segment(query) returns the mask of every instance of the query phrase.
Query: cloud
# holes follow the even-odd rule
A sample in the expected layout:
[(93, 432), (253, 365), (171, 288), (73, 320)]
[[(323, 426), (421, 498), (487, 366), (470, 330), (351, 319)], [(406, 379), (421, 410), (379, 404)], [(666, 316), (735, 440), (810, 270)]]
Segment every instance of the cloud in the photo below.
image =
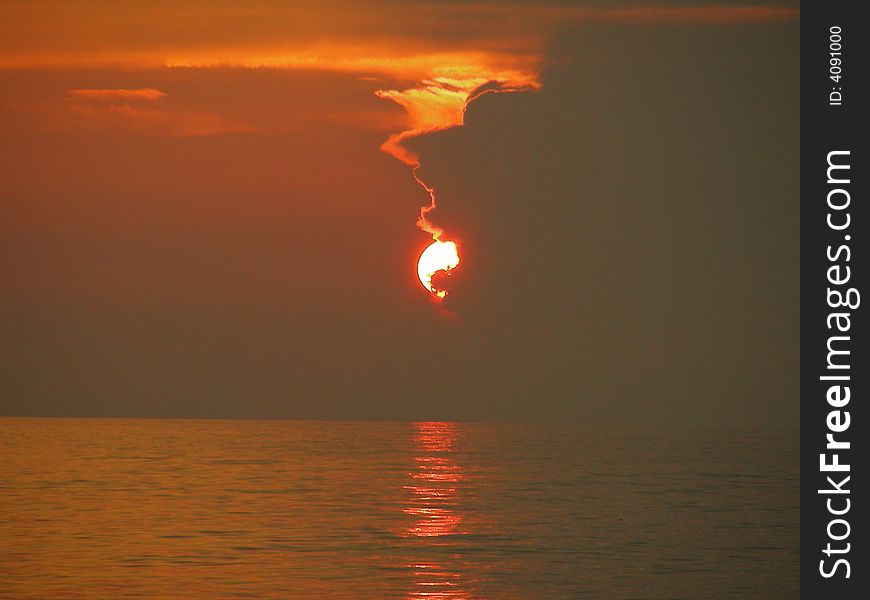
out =
[[(745, 23), (795, 19), (800, 15), (798, 5), (678, 5), (645, 4), (576, 6), (557, 3), (489, 2), (458, 4), (413, 0), (397, 5), (376, 1), (325, 0), (317, 4), (287, 5), (256, 0), (242, 5), (228, 0), (216, 0), (205, 4), (191, 0), (161, 3), (144, 10), (138, 0), (127, 3), (94, 0), (86, 18), (65, 2), (47, 0), (50, 11), (24, 3), (0, 7), (0, 69), (52, 68), (73, 71), (83, 66), (101, 69), (114, 64), (127, 72), (171, 68), (201, 69), (242, 68), (345, 74), (380, 82), (378, 95), (402, 105), (406, 112), (405, 129), (389, 140), (384, 149), (409, 165), (418, 161), (400, 142), (421, 133), (461, 125), (465, 106), (476, 88), (491, 81), (506, 89), (535, 89), (539, 71), (545, 63), (548, 43), (560, 29), (591, 23), (638, 25), (739, 25)], [(183, 109), (170, 102), (165, 92), (154, 87), (96, 88), (69, 89), (70, 112), (80, 121), (146, 132), (152, 126), (163, 133), (247, 131), (251, 126), (194, 107)], [(160, 100), (160, 109), (145, 109), (140, 103)]]
[(0, 6), (0, 68), (79, 66), (102, 66), (225, 65), (342, 70), (367, 74), (404, 71), (418, 66), (429, 57), (485, 52), (490, 60), (538, 56), (555, 30), (574, 24), (592, 22), (639, 24), (735, 24), (798, 18), (800, 5), (723, 3), (718, 5), (633, 3), (622, 6), (579, 6), (556, 3), (486, 2), (455, 4), (410, 0), (397, 5), (372, 0), (368, 2), (326, 0), (318, 3), (282, 4), (260, 1), (242, 3), (217, 0), (205, 4), (188, 0), (157, 4), (132, 1), (121, 3), (104, 0), (90, 0), (95, 7), (83, 19), (79, 5), (56, 1), (41, 3), (20, 3), (13, 8)]
[(254, 127), (236, 120), (232, 120), (215, 113), (170, 105), (159, 108), (134, 104), (138, 102), (151, 102), (168, 98), (166, 93), (154, 88), (133, 89), (68, 89), (65, 109), (67, 125), (113, 130), (119, 130), (149, 135), (187, 137), (252, 131)]
[[(83, 19), (79, 8), (58, 0), (48, 0), (37, 7), (32, 2), (0, 6), (0, 69), (50, 68), (71, 71), (117, 67), (126, 72), (171, 68), (200, 69), (243, 68), (343, 74), (379, 80), (379, 95), (400, 104), (406, 111), (405, 128), (388, 141), (384, 149), (409, 165), (418, 161), (400, 142), (421, 133), (460, 125), (469, 98), (477, 87), (494, 81), (504, 89), (535, 89), (539, 71), (545, 63), (548, 43), (559, 29), (592, 22), (628, 24), (727, 25), (798, 18), (798, 6), (768, 5), (666, 5), (648, 4), (575, 6), (556, 3), (488, 2), (457, 4), (412, 0), (396, 5), (376, 0), (366, 2), (338, 0), (288, 5), (256, 0), (242, 4), (228, 0), (216, 0), (205, 4), (192, 0), (143, 5), (137, 0), (121, 3), (104, 0), (90, 0), (91, 9)], [(193, 107), (184, 110), (169, 102), (165, 92), (155, 87), (107, 88), (72, 88), (66, 93), (77, 121), (141, 131), (178, 135), (251, 130), (251, 126)], [(140, 103), (160, 100), (160, 109), (145, 109)]]
[(159, 90), (152, 88), (141, 88), (139, 89), (72, 89), (67, 92), (69, 96), (94, 100), (134, 100), (153, 101), (166, 97), (165, 93)]

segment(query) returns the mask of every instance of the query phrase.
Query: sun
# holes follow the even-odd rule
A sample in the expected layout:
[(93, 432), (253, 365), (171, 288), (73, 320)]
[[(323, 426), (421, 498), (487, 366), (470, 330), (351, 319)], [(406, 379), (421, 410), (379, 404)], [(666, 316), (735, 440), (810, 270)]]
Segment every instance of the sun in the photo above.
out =
[(423, 251), (419, 259), (417, 269), (419, 280), (425, 288), (439, 298), (445, 298), (448, 293), (446, 289), (439, 289), (432, 286), (432, 278), (439, 271), (448, 272), (457, 267), (460, 262), (457, 245), (452, 241), (442, 241), (436, 240)]

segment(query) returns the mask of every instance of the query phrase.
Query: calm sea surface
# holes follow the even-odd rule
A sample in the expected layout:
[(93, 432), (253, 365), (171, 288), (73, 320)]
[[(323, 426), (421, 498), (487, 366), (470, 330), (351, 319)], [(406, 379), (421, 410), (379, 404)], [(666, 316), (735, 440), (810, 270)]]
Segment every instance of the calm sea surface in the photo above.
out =
[(407, 598), (692, 598), (798, 598), (798, 434), (611, 434), (579, 428), (496, 424), (42, 419), (0, 418), (0, 597), (5, 598)]

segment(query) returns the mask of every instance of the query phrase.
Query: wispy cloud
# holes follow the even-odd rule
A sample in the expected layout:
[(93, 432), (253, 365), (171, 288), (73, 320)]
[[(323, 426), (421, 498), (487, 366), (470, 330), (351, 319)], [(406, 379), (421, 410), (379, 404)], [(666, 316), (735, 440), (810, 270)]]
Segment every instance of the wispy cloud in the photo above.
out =
[(64, 108), (68, 125), (107, 130), (120, 130), (148, 135), (188, 137), (251, 131), (252, 127), (239, 121), (227, 118), (215, 113), (169, 104), (157, 108), (150, 103), (169, 97), (166, 93), (155, 88), (126, 89), (122, 88), (105, 88), (101, 89), (70, 89), (67, 93), (67, 101)]
[(166, 97), (166, 93), (154, 88), (141, 88), (137, 89), (72, 89), (67, 92), (70, 97), (83, 98), (91, 100), (103, 100), (110, 101), (123, 100), (130, 101), (135, 100), (152, 101), (161, 99)]

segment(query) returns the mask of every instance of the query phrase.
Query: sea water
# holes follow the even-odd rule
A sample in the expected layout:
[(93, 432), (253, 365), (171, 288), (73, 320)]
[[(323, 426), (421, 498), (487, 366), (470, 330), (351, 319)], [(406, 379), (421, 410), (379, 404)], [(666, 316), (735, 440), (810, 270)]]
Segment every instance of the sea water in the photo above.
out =
[(0, 418), (0, 596), (4, 598), (427, 598), (692, 598), (797, 598), (799, 588), (799, 466), (797, 433), (610, 431), (583, 427), (503, 424)]

